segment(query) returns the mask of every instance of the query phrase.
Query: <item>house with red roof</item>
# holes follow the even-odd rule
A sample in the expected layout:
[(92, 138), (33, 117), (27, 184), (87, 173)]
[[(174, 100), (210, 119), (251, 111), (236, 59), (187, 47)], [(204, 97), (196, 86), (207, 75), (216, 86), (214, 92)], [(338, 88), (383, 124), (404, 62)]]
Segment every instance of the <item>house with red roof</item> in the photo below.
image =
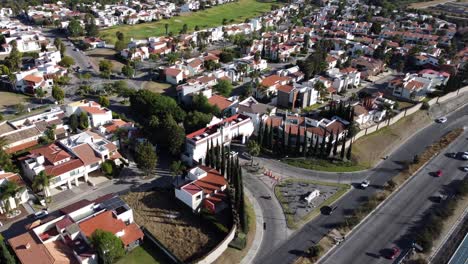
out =
[(11, 182), (15, 183), (19, 189), (14, 197), (9, 197), (0, 201), (0, 214), (4, 214), (9, 210), (14, 210), (20, 205), (27, 202), (29, 198), (28, 190), (26, 189), (26, 185), (19, 174), (10, 172), (6, 172), (0, 168), (0, 196), (4, 197), (3, 196), (1, 187)]
[(239, 102), (237, 97), (235, 96), (227, 98), (223, 96), (215, 94), (208, 98), (208, 103), (219, 108), (223, 116), (230, 116), (237, 113), (238, 103)]
[(292, 80), (292, 78), (288, 76), (282, 76), (275, 74), (273, 74), (262, 79), (260, 83), (260, 85), (255, 88), (255, 94), (257, 98), (262, 98), (266, 96), (273, 96), (277, 94), (278, 90), (279, 87), (282, 86), (290, 84)]
[(198, 166), (193, 168), (188, 172), (186, 181), (175, 188), (175, 196), (181, 201), (191, 208), (195, 212), (200, 212), (202, 208), (206, 209), (212, 213), (216, 213), (227, 207), (226, 206), (227, 195), (223, 192), (226, 190), (228, 182), (220, 172), (212, 168), (204, 166)]
[(400, 97), (409, 100), (416, 101), (420, 101), (426, 97), (427, 93), (432, 91), (435, 88), (432, 80), (427, 78), (417, 76), (416, 74), (407, 74), (403, 76), (399, 76), (395, 78), (389, 82), (389, 88), (393, 89), (393, 96)]
[(241, 143), (245, 143), (249, 137), (254, 133), (254, 126), (250, 117), (241, 114), (237, 114), (221, 120), (213, 124), (208, 124), (208, 126), (187, 135), (186, 136), (185, 150), (181, 155), (181, 159), (192, 167), (194, 163), (199, 163), (204, 161), (208, 145), (210, 148), (218, 145), (229, 146), (232, 141), (238, 139)]
[(166, 68), (165, 70), (164, 68), (165, 79), (166, 77), (166, 82), (172, 84), (176, 85), (181, 83), (183, 81), (184, 77), (184, 71), (180, 69), (174, 68)]
[(57, 211), (57, 213), (36, 221), (28, 227), (25, 232), (9, 239), (8, 242), (20, 263), (22, 264), (39, 263), (43, 264), (72, 263), (95, 264), (100, 263), (98, 260), (98, 254), (89, 239), (97, 229), (110, 232), (120, 239), (126, 251), (130, 251), (142, 243), (144, 235), (139, 226), (134, 222), (132, 209), (121, 199), (112, 193), (93, 200), (84, 199), (72, 204)]
[(111, 123), (113, 119), (112, 116), (112, 111), (108, 109), (93, 101), (81, 100), (82, 101), (71, 102), (65, 106), (65, 112), (68, 117), (74, 114), (79, 116), (82, 112), (86, 113), (89, 119), (89, 123), (91, 127), (98, 127), (107, 123)]

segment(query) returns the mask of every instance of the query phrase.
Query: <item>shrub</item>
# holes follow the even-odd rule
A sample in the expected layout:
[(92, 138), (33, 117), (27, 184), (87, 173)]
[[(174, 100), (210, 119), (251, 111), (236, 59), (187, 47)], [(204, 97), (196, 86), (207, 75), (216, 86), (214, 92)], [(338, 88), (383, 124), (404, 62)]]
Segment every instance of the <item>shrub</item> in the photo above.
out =
[(430, 106), (427, 102), (423, 102), (421, 108), (423, 110), (427, 110), (431, 107)]
[(114, 166), (114, 162), (109, 160), (108, 160), (103, 163), (102, 162), (101, 168), (103, 172), (104, 172), (106, 176), (112, 176), (113, 174)]

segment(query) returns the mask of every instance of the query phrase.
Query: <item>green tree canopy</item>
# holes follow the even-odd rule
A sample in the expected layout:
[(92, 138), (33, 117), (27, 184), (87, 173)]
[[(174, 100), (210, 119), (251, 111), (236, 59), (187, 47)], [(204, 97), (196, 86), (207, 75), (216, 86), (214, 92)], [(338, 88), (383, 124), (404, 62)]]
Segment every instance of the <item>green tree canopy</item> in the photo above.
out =
[(75, 64), (75, 62), (73, 58), (69, 56), (64, 56), (60, 62), (58, 64), (63, 67), (68, 68)]
[(120, 238), (110, 232), (98, 229), (93, 232), (90, 238), (91, 243), (97, 251), (100, 259), (103, 264), (112, 264), (114, 263), (125, 254), (124, 246)]
[(150, 142), (146, 141), (147, 142), (138, 143), (135, 149), (135, 161), (138, 167), (139, 168), (143, 170), (148, 177), (155, 168), (157, 164), (158, 158), (155, 152), (154, 147)]
[(227, 80), (220, 80), (214, 87), (217, 92), (222, 95), (226, 97), (229, 97), (232, 91), (233, 87), (231, 82)]
[(57, 102), (62, 103), (65, 97), (65, 94), (63, 90), (59, 86), (55, 85), (54, 85), (52, 89), (52, 96)]

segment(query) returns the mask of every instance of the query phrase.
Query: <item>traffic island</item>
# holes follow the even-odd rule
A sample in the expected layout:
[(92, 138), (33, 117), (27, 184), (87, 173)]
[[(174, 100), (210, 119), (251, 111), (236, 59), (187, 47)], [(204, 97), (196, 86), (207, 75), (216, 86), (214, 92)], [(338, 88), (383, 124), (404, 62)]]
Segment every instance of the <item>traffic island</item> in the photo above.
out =
[(287, 226), (292, 229), (296, 229), (300, 227), (311, 220), (319, 214), (322, 207), (331, 205), (345, 194), (350, 189), (350, 185), (322, 182), (310, 180), (296, 179), (286, 179), (275, 186), (275, 194), (282, 207), (287, 222)]

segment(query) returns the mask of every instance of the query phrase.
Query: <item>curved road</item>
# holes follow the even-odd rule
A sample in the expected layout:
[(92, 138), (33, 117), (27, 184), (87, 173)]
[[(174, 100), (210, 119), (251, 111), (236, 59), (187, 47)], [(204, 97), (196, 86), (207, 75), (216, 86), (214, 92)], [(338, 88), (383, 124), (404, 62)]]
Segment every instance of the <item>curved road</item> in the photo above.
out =
[[(335, 204), (339, 207), (334, 214), (330, 216), (325, 216), (321, 215), (305, 225), (301, 229), (297, 231), (285, 241), (283, 237), (272, 235), (268, 238), (264, 238), (262, 243), (261, 250), (254, 260), (254, 263), (291, 263), (319, 240), (332, 228), (342, 221), (346, 212), (358, 206), (364, 198), (369, 197), (377, 191), (376, 186), (381, 186), (402, 170), (401, 162), (413, 159), (414, 155), (420, 154), (425, 148), (435, 142), (448, 132), (456, 128), (468, 125), (468, 106), (465, 106), (447, 116), (448, 120), (445, 124), (440, 124), (434, 123), (425, 128), (413, 136), (391, 154), (388, 159), (380, 163), (376, 168), (361, 172), (343, 174), (318, 172), (294, 167), (275, 161), (263, 159), (261, 161), (265, 167), (289, 177), (334, 181), (349, 182), (349, 183), (358, 182), (367, 177), (373, 184), (368, 188), (364, 190), (356, 189), (352, 190)], [(272, 231), (266, 230), (265, 235)], [(248, 186), (251, 191), (256, 191)], [(280, 247), (274, 246), (279, 243)], [(263, 211), (265, 207), (261, 205)], [(274, 231), (273, 234), (279, 231)]]

